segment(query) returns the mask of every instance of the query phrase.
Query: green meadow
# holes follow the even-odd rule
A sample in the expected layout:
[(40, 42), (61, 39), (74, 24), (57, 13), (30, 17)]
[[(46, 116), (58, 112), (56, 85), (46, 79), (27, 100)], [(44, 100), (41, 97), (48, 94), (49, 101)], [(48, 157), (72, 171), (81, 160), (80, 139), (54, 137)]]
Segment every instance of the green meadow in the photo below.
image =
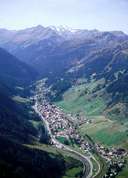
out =
[(93, 123), (83, 124), (79, 129), (79, 131), (82, 136), (83, 134), (83, 136), (87, 134), (88, 135), (92, 138), (93, 138), (94, 141), (98, 142), (107, 146), (121, 145), (123, 144), (128, 140), (128, 136), (127, 129), (126, 125), (121, 125), (121, 124), (110, 120), (105, 118), (105, 117), (97, 117), (91, 122)]
[(58, 106), (62, 108), (65, 112), (69, 112), (75, 114), (80, 113), (85, 116), (94, 116), (102, 114), (103, 110), (105, 109), (106, 105), (103, 99), (100, 95), (96, 97), (93, 96), (92, 92), (97, 85), (97, 83), (93, 82), (95, 83), (87, 84), (83, 84), (74, 86), (64, 93), (63, 98), (62, 100), (55, 103)]

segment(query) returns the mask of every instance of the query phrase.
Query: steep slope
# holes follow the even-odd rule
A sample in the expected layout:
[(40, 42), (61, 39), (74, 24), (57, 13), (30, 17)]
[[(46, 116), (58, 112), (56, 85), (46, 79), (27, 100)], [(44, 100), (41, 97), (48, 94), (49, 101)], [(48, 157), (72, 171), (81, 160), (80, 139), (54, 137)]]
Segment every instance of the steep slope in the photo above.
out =
[(63, 157), (54, 155), (55, 154), (49, 154), (46, 152), (35, 149), (31, 149), (12, 141), (8, 140), (8, 138), (5, 139), (4, 137), (0, 136), (0, 141), (1, 145), (0, 150), (0, 177), (3, 178), (13, 177), (14, 178), (25, 178), (23, 177), (30, 178), (37, 178), (35, 177), (42, 178), (51, 178), (51, 176), (54, 178), (60, 178), (63, 174), (63, 172), (65, 168)]
[[(94, 130), (93, 134), (86, 133), (87, 128), (83, 126), (82, 131), (98, 141), (105, 144), (107, 140), (109, 146), (111, 145), (122, 146), (127, 145), (128, 92), (128, 88), (127, 84), (128, 80), (128, 36), (122, 32), (100, 32), (96, 30), (89, 31), (87, 30), (77, 30), (73, 31), (62, 29), (57, 29), (49, 27), (45, 28), (41, 26), (38, 26), (33, 28), (17, 31), (0, 30), (0, 45), (9, 51), (18, 58), (38, 70), (41, 78), (47, 78), (47, 87), (50, 87), (51, 91), (49, 94), (51, 100), (61, 107), (67, 112), (71, 112), (75, 114), (85, 116), (91, 120), (87, 127), (93, 124), (93, 119), (95, 119)], [(34, 141), (38, 141), (40, 133), (39, 132), (40, 124), (36, 122), (35, 127), (33, 123), (38, 120), (37, 116), (28, 114), (24, 106), (14, 101), (15, 88), (24, 87), (33, 80), (36, 74), (33, 75), (33, 69), (24, 64), (8, 54), (5, 51), (1, 50), (2, 59), (8, 59), (1, 62), (0, 83), (0, 110), (0, 135), (1, 133), (0, 141), (3, 146), (1, 153), (2, 158), (0, 163), (4, 168), (5, 172), (14, 177), (19, 177), (19, 174), (27, 176), (31, 175), (35, 178), (38, 174), (46, 178), (51, 176), (47, 171), (58, 168), (51, 177), (58, 177), (58, 172), (61, 176), (66, 168), (62, 158), (58, 160), (52, 158), (56, 155), (49, 155), (39, 151), (26, 148), (20, 143), (25, 143), (29, 144)], [(46, 141), (47, 135), (44, 136), (44, 128), (41, 123), (41, 132), (43, 137), (43, 141)], [(26, 167), (32, 169), (32, 174), (27, 172)], [(34, 160), (31, 165), (31, 154), (34, 154)], [(13, 154), (16, 153), (15, 162), (12, 161)], [(3, 151), (8, 146), (10, 150)], [(25, 158), (21, 161), (19, 161), (21, 157)], [(47, 173), (44, 171), (40, 172), (46, 168)], [(35, 158), (40, 158), (38, 162)], [(15, 163), (19, 164), (17, 169), (17, 167)], [(90, 132), (93, 130), (91, 126)], [(6, 67), (9, 63), (9, 68)], [(7, 158), (9, 154), (10, 159)], [(17, 147), (19, 152), (16, 151)]]
[(9, 31), (2, 29), (0, 33), (1, 40), (0, 45), (10, 51), (20, 59), (24, 61), (38, 70), (42, 78), (48, 78), (48, 85), (50, 85), (54, 93), (53, 99), (62, 99), (63, 93), (73, 85), (77, 83), (79, 79), (87, 80), (87, 83), (99, 83), (98, 80), (104, 80), (103, 84), (98, 84), (94, 89), (90, 97), (97, 95), (98, 92), (100, 95), (105, 101), (107, 96), (109, 101), (105, 102), (106, 108), (101, 112), (111, 112), (111, 108), (115, 107), (119, 108), (120, 102), (123, 103), (124, 111), (127, 106), (127, 85), (126, 87), (127, 79), (127, 75), (128, 65), (127, 60), (128, 52), (128, 36), (122, 32), (118, 31), (106, 32), (101, 32), (97, 30), (90, 30), (92, 31), (84, 30), (71, 30), (63, 28), (59, 29), (52, 27), (45, 27), (39, 26), (31, 28), (27, 29), (18, 31)]
[(64, 71), (70, 68), (75, 63), (80, 61), (81, 59), (95, 51), (110, 47), (110, 48), (128, 39), (128, 36), (121, 32), (102, 32), (95, 30), (87, 31), (89, 30), (77, 30), (71, 31), (67, 29), (57, 29), (53, 27), (46, 27), (39, 26), (27, 29), (18, 31), (14, 31), (0, 30), (0, 45), (15, 55), (21, 60), (33, 66), (44, 75), (55, 75), (55, 71), (59, 70), (58, 72), (60, 75), (60, 70)]
[(25, 116), (15, 102), (10, 98), (2, 92), (0, 90), (0, 132), (1, 134), (11, 138), (12, 139), (14, 139), (19, 140), (23, 142), (26, 141), (31, 140), (34, 135), (36, 137), (38, 133), (36, 129), (34, 129), (32, 125), (28, 122), (27, 117), (25, 117)]
[(1, 134), (11, 138), (12, 139), (14, 139), (19, 140), (23, 142), (30, 140), (35, 137), (36, 138), (38, 134), (38, 130), (36, 130), (28, 120), (29, 120), (29, 114), (28, 116), (29, 111), (27, 111), (27, 104), (29, 107), (29, 102), (23, 105), (24, 104), (19, 102), (14, 101), (13, 97), (16, 95), (26, 96), (26, 91), (25, 87), (26, 87), (36, 78), (37, 74), (34, 69), (33, 69), (20, 61), (10, 54), (4, 50), (0, 48), (0, 132)]
[[(28, 178), (32, 177), (33, 178), (47, 178), (61, 178), (69, 168), (70, 169), (76, 166), (83, 166), (80, 162), (70, 158), (70, 159), (64, 157), (60, 154), (54, 149), (50, 148), (46, 145), (44, 151), (42, 143), (47, 143), (48, 139), (46, 134), (45, 129), (37, 116), (26, 112), (26, 110), (24, 109), (7, 96), (3, 95), (0, 90), (0, 147), (0, 177), (3, 178), (13, 177), (14, 178), (24, 178), (24, 177)], [(36, 122), (36, 127), (32, 124), (32, 120), (35, 124)], [(39, 140), (39, 135), (41, 136)], [(36, 145), (36, 148), (33, 147)]]
[(0, 78), (1, 82), (2, 82), (9, 86), (19, 86), (29, 84), (37, 77), (37, 72), (33, 69), (27, 65), (18, 60), (17, 58), (10, 54), (6, 51), (0, 48)]
[[(128, 95), (127, 91), (128, 67), (128, 46), (126, 42), (125, 45), (121, 44), (114, 48), (109, 48), (99, 51), (96, 52), (87, 58), (83, 59), (79, 68), (77, 64), (73, 67), (72, 67), (67, 75), (69, 80), (69, 78), (74, 79), (73, 84), (74, 85), (78, 86), (80, 89), (79, 95), (83, 102), (82, 103), (82, 108), (85, 103), (85, 108), (87, 104), (92, 105), (92, 109), (90, 106), (90, 112), (96, 109), (94, 105), (96, 101), (102, 102), (104, 106), (103, 109), (101, 105), (99, 105), (100, 114), (108, 114), (112, 117), (110, 118), (119, 119), (120, 121), (127, 120), (128, 115), (127, 110)], [(53, 89), (56, 94), (53, 94), (58, 97), (55, 99), (63, 99), (61, 94), (67, 90), (70, 86), (70, 85), (65, 89), (65, 82), (68, 81), (65, 77), (64, 79), (66, 80), (58, 80), (57, 84), (61, 83), (61, 88), (58, 89), (57, 85), (53, 84)], [(79, 102), (77, 103), (79, 104), (74, 107), (76, 108), (80, 108)], [(82, 89), (80, 88), (81, 84), (83, 85)], [(57, 96), (60, 95), (60, 97)]]
[[(24, 177), (28, 178), (32, 177), (33, 178), (39, 177), (40, 178), (51, 178), (51, 171), (52, 173), (52, 177), (55, 178), (61, 177), (66, 169), (65, 166), (66, 165), (63, 157), (52, 153), (48, 153), (39, 149), (33, 149), (27, 146), (25, 146), (26, 144), (32, 147), (34, 146), (30, 145), (35, 143), (39, 144), (39, 142), (48, 143), (48, 138), (46, 134), (45, 129), (42, 123), (38, 117), (33, 111), (30, 106), (30, 101), (25, 98), (20, 97), (23, 96), (27, 96), (25, 93), (26, 88), (19, 91), (14, 89), (20, 86), (23, 88), (31, 83), (36, 76), (34, 75), (36, 74), (32, 68), (21, 62), (4, 50), (0, 49), (0, 177), (3, 178), (13, 177), (16, 178), (24, 178)], [(20, 96), (14, 96), (18, 94)]]

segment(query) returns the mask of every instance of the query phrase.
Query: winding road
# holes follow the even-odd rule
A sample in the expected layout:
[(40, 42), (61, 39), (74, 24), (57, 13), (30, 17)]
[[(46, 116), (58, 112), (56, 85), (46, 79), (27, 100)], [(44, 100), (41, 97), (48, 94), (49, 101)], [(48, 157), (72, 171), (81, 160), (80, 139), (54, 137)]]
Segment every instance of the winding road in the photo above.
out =
[(48, 133), (51, 138), (53, 144), (58, 148), (73, 154), (76, 155), (77, 158), (79, 158), (79, 160), (83, 163), (84, 167), (83, 174), (82, 178), (90, 178), (94, 177), (92, 175), (93, 166), (92, 163), (88, 157), (77, 151), (76, 151), (69, 147), (61, 143), (56, 139), (55, 138), (52, 134), (52, 133), (49, 127), (49, 124), (46, 119), (44, 119), (42, 115), (38, 109), (38, 106), (37, 101), (34, 106), (33, 107), (33, 108), (37, 114), (38, 114), (45, 125), (46, 128)]

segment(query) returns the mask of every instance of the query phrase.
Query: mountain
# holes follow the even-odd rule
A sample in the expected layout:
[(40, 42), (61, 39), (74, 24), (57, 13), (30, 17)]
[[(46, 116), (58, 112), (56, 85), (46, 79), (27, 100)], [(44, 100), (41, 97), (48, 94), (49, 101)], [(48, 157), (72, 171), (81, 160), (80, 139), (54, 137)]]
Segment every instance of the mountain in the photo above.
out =
[(17, 58), (10, 54), (6, 51), (5, 50), (0, 48), (0, 78), (1, 82), (6, 83), (6, 85), (17, 86), (25, 85), (31, 83), (37, 76), (37, 72), (31, 67), (18, 60)]
[(21, 95), (21, 97), (26, 97), (26, 90), (25, 88), (29, 86), (32, 82), (36, 78), (37, 74), (34, 69), (33, 69), (27, 65), (20, 61), (15, 57), (6, 51), (0, 48), (0, 134), (9, 137), (13, 139), (19, 140), (24, 142), (25, 141), (30, 140), (38, 135), (38, 131), (33, 127), (31, 123), (29, 123), (29, 115), (26, 113), (28, 112), (26, 108), (21, 102), (16, 102), (18, 101), (14, 100), (15, 96)]
[[(6, 49), (16, 56), (21, 60), (33, 67), (40, 73), (40, 78), (48, 78), (48, 85), (50, 85), (54, 93), (53, 99), (62, 99), (64, 92), (77, 83), (81, 79), (87, 80), (87, 83), (96, 83), (96, 86), (90, 95), (91, 98), (95, 97), (100, 95), (105, 102), (105, 106), (106, 106), (102, 112), (105, 114), (111, 113), (121, 113), (120, 118), (122, 115), (121, 111), (123, 106), (124, 115), (123, 118), (127, 118), (127, 84), (127, 75), (128, 67), (127, 63), (128, 55), (128, 35), (120, 31), (103, 32), (96, 30), (73, 30), (62, 28), (36, 26), (31, 28), (18, 31), (9, 31), (4, 29), (0, 30), (0, 46)], [(97, 84), (100, 80), (105, 81), (101, 84)], [(108, 101), (106, 101), (106, 97), (108, 97)]]
[[(2, 168), (0, 172), (0, 177), (19, 177), (34, 178), (39, 177), (51, 178), (51, 171), (53, 178), (62, 177), (67, 167), (70, 167), (69, 162), (67, 163), (65, 158), (58, 154), (50, 153), (41, 150), (43, 147), (42, 142), (47, 144), (48, 138), (42, 123), (31, 107), (31, 102), (28, 98), (31, 89), (33, 85), (38, 79), (47, 78), (46, 85), (50, 90), (49, 97), (55, 104), (67, 111), (77, 115), (85, 115), (87, 119), (91, 119), (90, 124), (92, 124), (92, 119), (104, 117), (105, 115), (105, 121), (96, 121), (99, 122), (103, 122), (103, 126), (109, 121), (108, 131), (109, 133), (111, 128), (115, 129), (116, 133), (121, 132), (127, 137), (127, 130), (123, 125), (127, 127), (128, 109), (128, 36), (122, 32), (118, 31), (105, 32), (101, 32), (97, 30), (74, 30), (61, 28), (36, 26), (31, 28), (18, 31), (11, 31), (4, 29), (0, 29), (0, 45), (3, 49), (0, 48), (0, 141), (1, 145), (0, 152), (0, 168)], [(44, 149), (49, 151), (48, 147)], [(102, 129), (99, 125), (98, 129)], [(35, 143), (37, 147), (35, 148)]]
[[(23, 107), (18, 104), (12, 99), (14, 95), (18, 95), (20, 94), (25, 97), (25, 87), (30, 84), (35, 79), (37, 74), (34, 69), (33, 69), (17, 59), (17, 58), (10, 54), (6, 51), (0, 48), (0, 134), (4, 135), (8, 137), (8, 136), (14, 139), (18, 139), (22, 141), (29, 140), (29, 136), (31, 138), (37, 135), (37, 132), (27, 120), (28, 118), (25, 113)], [(23, 130), (24, 132), (26, 135), (23, 134)]]
[[(69, 29), (50, 27), (46, 27), (39, 26), (23, 30), (17, 31), (0, 30), (0, 46), (6, 49), (16, 56), (21, 60), (34, 67), (43, 75), (54, 74), (60, 71), (67, 70), (71, 68), (74, 64), (80, 61), (87, 56), (91, 55), (95, 51), (101, 50), (105, 48), (112, 48), (117, 45), (127, 40), (128, 40), (128, 36), (122, 32), (115, 31), (111, 32), (101, 32), (97, 30), (78, 30), (70, 31)], [(56, 68), (54, 71), (53, 64)]]
[[(32, 145), (36, 143), (39, 144), (48, 142), (48, 138), (45, 131), (44, 125), (40, 122), (40, 118), (35, 114), (31, 107), (31, 101), (27, 97), (29, 85), (36, 79), (37, 74), (34, 69), (33, 69), (27, 65), (20, 61), (15, 57), (4, 50), (0, 48), (0, 146), (1, 144), (0, 151), (0, 177), (3, 178), (13, 177), (16, 178), (31, 178), (29, 177), (36, 178), (37, 176), (40, 178), (44, 177), (47, 178), (51, 178), (51, 170), (52, 172), (52, 177), (57, 178), (62, 176), (65, 170), (65, 163), (63, 157), (59, 155), (59, 156), (52, 153), (49, 153), (45, 151), (41, 151), (40, 149), (34, 149)], [(40, 134), (40, 139), (38, 138)]]

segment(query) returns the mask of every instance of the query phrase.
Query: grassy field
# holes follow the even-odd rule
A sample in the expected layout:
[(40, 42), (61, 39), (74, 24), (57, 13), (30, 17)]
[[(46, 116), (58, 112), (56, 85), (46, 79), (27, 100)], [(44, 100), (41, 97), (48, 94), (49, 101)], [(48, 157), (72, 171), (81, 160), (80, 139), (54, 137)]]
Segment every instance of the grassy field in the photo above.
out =
[(85, 84), (77, 85), (71, 88), (67, 91), (65, 92), (63, 96), (63, 100), (60, 101), (55, 103), (56, 105), (60, 107), (66, 112), (74, 113), (75, 114), (80, 113), (84, 115), (85, 116), (91, 116), (100, 115), (102, 113), (106, 106), (104, 101), (102, 97), (100, 95), (96, 97), (94, 97), (92, 93), (93, 89), (97, 86), (97, 82), (96, 84), (95, 82), (90, 84)]
[[(104, 84), (104, 80), (103, 79), (98, 81), (97, 82), (93, 81), (89, 83), (84, 83), (77, 85), (74, 86), (68, 90), (63, 94), (63, 98), (61, 101), (54, 103), (58, 106), (64, 110), (64, 112), (76, 114), (79, 113), (87, 118), (88, 118), (92, 119), (92, 123), (87, 124), (83, 124), (79, 129), (80, 134), (83, 135), (88, 135), (96, 142), (103, 144), (107, 146), (122, 146), (126, 145), (128, 138), (128, 122), (118, 122), (115, 118), (111, 120), (104, 116), (103, 117), (103, 112), (106, 106), (106, 103), (104, 99), (101, 95), (101, 91), (100, 89), (100, 93), (94, 92), (99, 84)], [(96, 95), (93, 94), (95, 93)]]
[(60, 138), (60, 136), (56, 138), (58, 141), (64, 144), (67, 140), (68, 141), (66, 138), (61, 136)]
[(93, 92), (96, 88), (98, 84), (103, 84), (103, 79), (101, 80), (97, 82), (93, 81), (87, 84), (86, 83), (74, 86), (64, 93), (63, 98), (61, 101), (54, 103), (68, 113), (72, 113), (74, 114), (81, 113), (81, 115), (88, 117), (86, 118), (91, 118), (93, 122), (89, 124), (83, 124), (80, 128), (79, 130), (82, 135), (88, 134), (95, 141), (103, 144), (107, 146), (122, 145), (128, 138), (127, 124), (122, 124), (118, 122), (113, 120), (107, 119), (103, 116), (102, 115), (104, 110), (106, 106), (106, 104), (103, 98), (98, 92), (96, 96), (92, 95), (94, 94)]
[(95, 141), (103, 144), (107, 146), (111, 146), (122, 145), (128, 140), (128, 136), (127, 129), (126, 125), (121, 125), (121, 124), (110, 120), (105, 118), (104, 116), (100, 117), (95, 117), (95, 119), (91, 122), (93, 123), (83, 124), (79, 129), (79, 131), (81, 135), (86, 135), (86, 134), (90, 136)]
[(116, 120), (122, 122), (127, 122), (127, 118), (126, 116), (127, 110), (127, 106), (123, 103), (118, 103), (109, 107), (108, 106), (109, 101), (111, 104), (112, 100), (112, 96), (111, 95), (106, 93), (105, 91), (104, 84), (105, 84), (104, 79), (103, 79), (96, 81), (92, 79), (89, 83), (85, 82), (80, 84), (77, 84), (73, 86), (64, 93), (61, 100), (54, 103), (58, 106), (64, 110), (64, 112), (69, 113), (75, 114), (80, 113), (80, 114), (89, 118), (93, 116), (99, 116), (104, 114), (105, 115), (112, 120)]
[(66, 171), (65, 176), (61, 177), (64, 178), (79, 178), (81, 173), (82, 173), (82, 167), (78, 166), (80, 167), (75, 167), (70, 169)]
[(106, 162), (101, 156), (96, 153), (93, 154), (93, 155), (99, 163), (100, 165), (100, 170), (99, 174), (96, 175), (97, 172), (97, 171), (94, 170), (98, 170), (97, 164), (96, 164), (94, 160), (92, 160), (94, 168), (93, 172), (94, 173), (92, 174), (97, 176), (94, 177), (97, 178), (102, 178), (106, 172), (107, 168), (107, 166)]
[[(69, 113), (75, 114), (79, 113), (87, 118), (91, 119), (93, 123), (83, 124), (79, 129), (79, 133), (84, 136), (86, 137), (86, 135), (90, 136), (94, 141), (95, 142), (103, 144), (105, 146), (122, 147), (128, 150), (128, 123), (126, 118), (124, 119), (122, 111), (124, 110), (122, 106), (118, 105), (118, 108), (121, 110), (120, 115), (117, 111), (117, 105), (115, 108), (113, 107), (109, 109), (113, 111), (109, 113), (106, 112), (106, 103), (101, 90), (98, 92), (94, 92), (99, 83), (102, 84), (105, 82), (102, 80), (97, 82), (93, 81), (91, 83), (87, 84), (82, 84), (74, 86), (67, 91), (63, 94), (63, 98), (61, 101), (54, 103), (58, 106), (64, 110), (64, 112)], [(125, 167), (121, 173), (116, 177), (118, 178), (128, 178), (128, 160), (127, 158), (127, 163)], [(97, 178), (102, 177), (104, 174), (106, 168), (105, 167), (102, 160), (100, 160), (100, 164), (102, 168), (101, 174), (97, 176)], [(107, 115), (107, 117), (103, 116), (104, 112), (104, 110)], [(94, 162), (95, 167), (96, 169), (96, 166)], [(95, 169), (94, 172), (95, 174)]]

